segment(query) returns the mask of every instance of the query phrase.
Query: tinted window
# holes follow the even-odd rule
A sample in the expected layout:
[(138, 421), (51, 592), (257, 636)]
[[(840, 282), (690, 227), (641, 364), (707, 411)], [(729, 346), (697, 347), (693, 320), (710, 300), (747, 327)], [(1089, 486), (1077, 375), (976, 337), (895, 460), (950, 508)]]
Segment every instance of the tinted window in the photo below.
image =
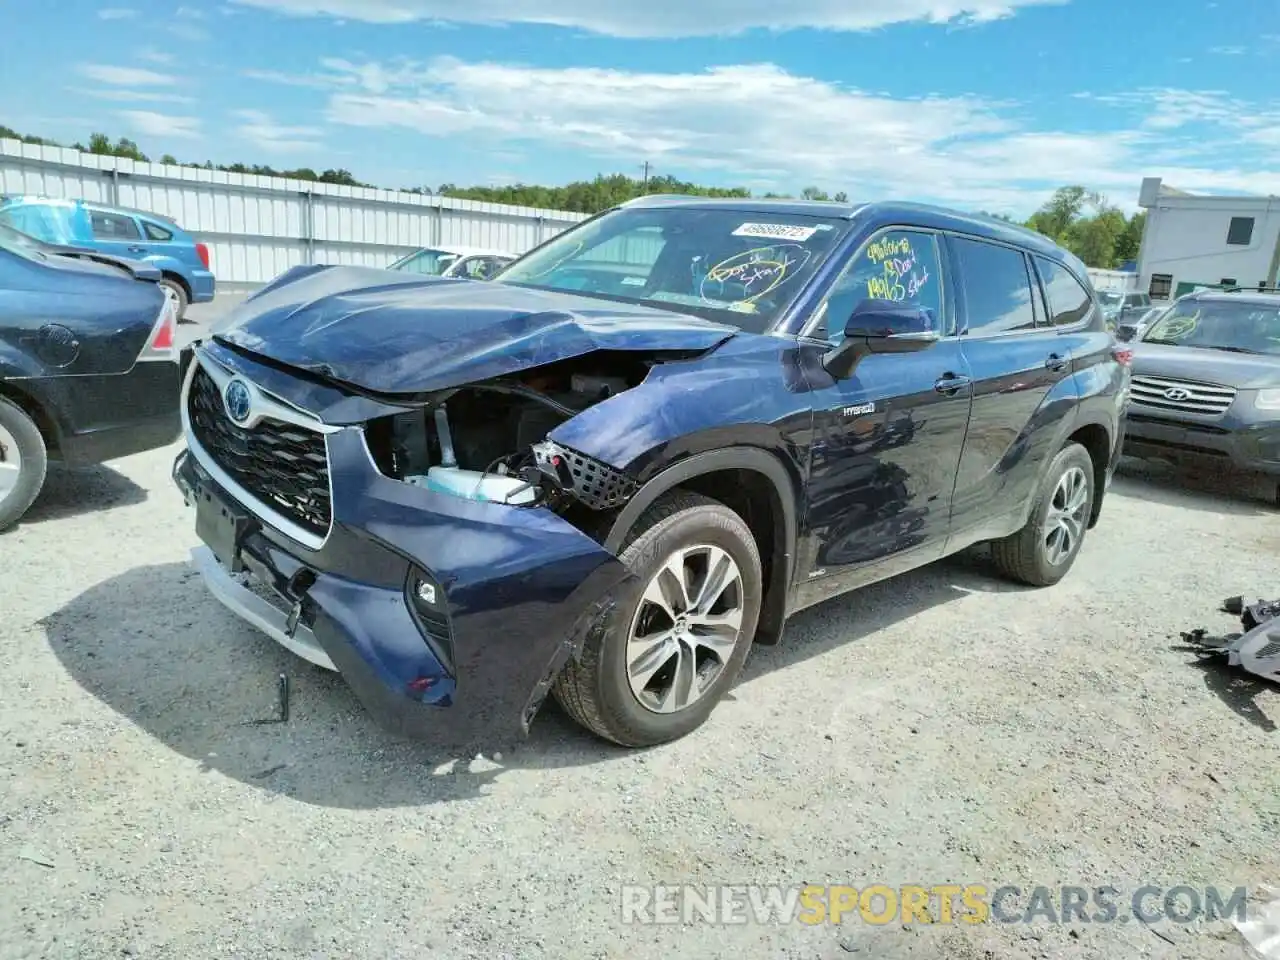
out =
[(983, 335), (1034, 328), (1034, 313), (1032, 305), (1032, 291), (1025, 258), (1019, 250), (964, 238), (954, 238), (953, 242), (957, 255), (967, 310), (969, 335)]
[[(1037, 266), (1043, 280), (1049, 303), (1050, 321), (1053, 325), (1070, 325), (1083, 321), (1088, 315), (1092, 307), (1092, 301), (1089, 293), (1071, 273), (1060, 265), (1041, 258), (1037, 258)], [(1135, 302), (1130, 298), (1125, 298), (1129, 303)]]
[(117, 240), (141, 239), (141, 235), (136, 223), (131, 217), (124, 216), (96, 211), (90, 213), (93, 233), (96, 239)]
[(885, 299), (913, 304), (932, 312), (935, 331), (943, 332), (941, 278), (937, 238), (932, 233), (897, 230), (878, 234), (861, 247), (824, 302), (823, 319), (813, 335), (835, 341), (842, 339), (846, 322), (859, 303), (865, 299)]
[(173, 238), (173, 233), (157, 225), (147, 221), (143, 221), (143, 227), (148, 239), (161, 242), (168, 241)]

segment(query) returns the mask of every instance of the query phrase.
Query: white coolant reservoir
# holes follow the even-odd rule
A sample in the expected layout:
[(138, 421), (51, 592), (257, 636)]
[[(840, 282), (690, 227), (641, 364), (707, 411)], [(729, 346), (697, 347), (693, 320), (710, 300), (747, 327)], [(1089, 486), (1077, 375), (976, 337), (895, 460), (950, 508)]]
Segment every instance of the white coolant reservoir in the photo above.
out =
[(457, 467), (434, 466), (429, 469), (423, 482), (422, 478), (415, 478), (419, 484), (435, 491), (474, 500), (511, 504), (523, 504), (532, 502), (535, 498), (535, 490), (519, 478), (462, 469)]

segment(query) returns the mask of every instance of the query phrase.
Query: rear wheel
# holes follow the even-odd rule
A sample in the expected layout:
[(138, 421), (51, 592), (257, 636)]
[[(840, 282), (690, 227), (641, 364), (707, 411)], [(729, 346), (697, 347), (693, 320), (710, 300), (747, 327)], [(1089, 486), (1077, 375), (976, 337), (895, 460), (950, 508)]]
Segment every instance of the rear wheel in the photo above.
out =
[(158, 283), (167, 299), (172, 305), (175, 312), (175, 320), (183, 323), (188, 304), (188, 300), (185, 289), (180, 282), (169, 277), (165, 277)]
[(1087, 450), (1079, 443), (1070, 443), (1055, 456), (1043, 481), (1025, 527), (1011, 536), (992, 543), (992, 555), (997, 568), (1010, 578), (1032, 586), (1049, 586), (1061, 580), (1074, 564), (1086, 533), (1095, 495), (1093, 462)]
[(47, 469), (47, 451), (42, 437), (36, 425), (22, 409), (4, 398), (0, 398), (0, 532), (18, 522), (38, 496), (43, 486)]
[(760, 556), (751, 531), (738, 515), (719, 502), (697, 494), (677, 490), (657, 500), (637, 522), (636, 533), (619, 557), (636, 575), (636, 581), (588, 634), (580, 659), (570, 661), (554, 686), (554, 695), (569, 715), (599, 736), (628, 747), (649, 746), (677, 739), (701, 725), (736, 679), (750, 651), (761, 605), (762, 577)]

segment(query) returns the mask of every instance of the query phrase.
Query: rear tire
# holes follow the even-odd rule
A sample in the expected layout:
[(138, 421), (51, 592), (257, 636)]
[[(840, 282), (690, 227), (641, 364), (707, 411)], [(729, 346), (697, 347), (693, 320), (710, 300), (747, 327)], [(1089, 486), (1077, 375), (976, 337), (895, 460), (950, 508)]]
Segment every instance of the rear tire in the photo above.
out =
[(991, 543), (994, 563), (1004, 576), (1031, 586), (1050, 586), (1060, 581), (1073, 566), (1083, 542), (1096, 495), (1093, 461), (1084, 446), (1073, 442), (1064, 447), (1054, 458), (1041, 484), (1026, 525), (1014, 535)]
[(159, 283), (166, 296), (175, 302), (176, 322), (184, 322), (186, 312), (189, 302), (184, 286), (181, 282), (166, 276)]
[(37, 426), (23, 410), (8, 400), (0, 396), (0, 533), (18, 522), (38, 496), (43, 487), (47, 469), (47, 452), (45, 444)]
[(650, 746), (678, 739), (700, 726), (736, 680), (750, 652), (761, 607), (762, 573), (759, 551), (750, 530), (740, 516), (716, 500), (678, 489), (661, 497), (643, 513), (619, 558), (636, 575), (633, 582), (588, 633), (580, 658), (571, 660), (554, 684), (554, 697), (574, 720), (602, 738), (627, 747)]

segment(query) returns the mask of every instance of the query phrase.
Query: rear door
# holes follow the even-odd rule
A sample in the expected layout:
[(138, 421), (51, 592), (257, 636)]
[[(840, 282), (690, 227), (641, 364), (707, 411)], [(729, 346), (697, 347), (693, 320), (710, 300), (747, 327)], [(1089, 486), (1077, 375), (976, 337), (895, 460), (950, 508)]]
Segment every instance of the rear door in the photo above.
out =
[[(1009, 523), (1021, 513), (1038, 480), (1042, 463), (1051, 455), (1060, 419), (1073, 414), (1076, 395), (1071, 375), (1071, 340), (1058, 336), (1031, 259), (1018, 248), (983, 239), (953, 235), (947, 238), (960, 295), (962, 348), (973, 379), (973, 402), (968, 431), (955, 482), (952, 523), (954, 541), (970, 541), (1010, 533)], [(1073, 315), (1064, 307), (1063, 322)], [(1055, 275), (1050, 278), (1051, 286), (1061, 280)]]
[(94, 248), (113, 255), (131, 259), (144, 259), (152, 251), (149, 242), (145, 240), (142, 230), (137, 218), (125, 214), (89, 208), (88, 212)]
[(833, 347), (841, 341), (846, 320), (863, 298), (884, 298), (913, 304), (932, 311), (940, 341), (917, 353), (871, 355), (863, 359), (848, 378), (835, 380), (820, 367), (812, 371), (814, 416), (807, 524), (814, 551), (800, 591), (809, 599), (850, 588), (938, 558), (947, 539), (951, 496), (969, 414), (970, 397), (966, 364), (955, 332), (954, 294), (947, 280), (943, 248), (936, 232), (901, 226), (876, 232), (861, 246), (819, 310), (822, 319), (809, 335)]

